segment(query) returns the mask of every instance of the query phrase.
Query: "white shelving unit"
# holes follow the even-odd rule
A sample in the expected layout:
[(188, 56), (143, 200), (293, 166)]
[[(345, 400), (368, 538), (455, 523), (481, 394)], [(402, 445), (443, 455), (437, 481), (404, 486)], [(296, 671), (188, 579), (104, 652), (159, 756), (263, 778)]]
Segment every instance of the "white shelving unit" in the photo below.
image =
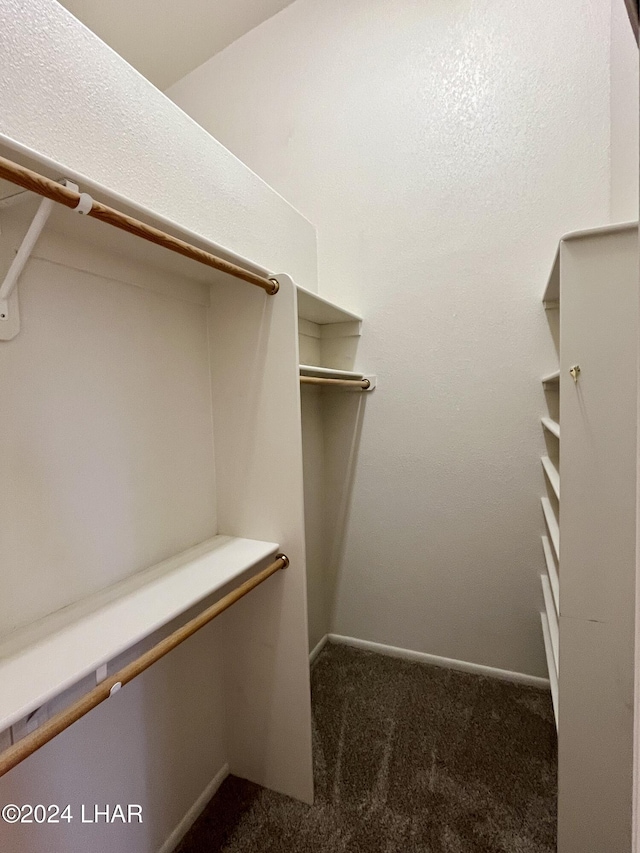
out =
[[(545, 416), (541, 419), (549, 452), (540, 458), (546, 482), (551, 490), (548, 495), (541, 498), (542, 509), (547, 535), (542, 535), (542, 544), (547, 572), (541, 578), (544, 610), (541, 614), (543, 637), (549, 674), (556, 727), (559, 719), (559, 582), (557, 569), (560, 552), (560, 478), (557, 461), (560, 457), (560, 425), (558, 421), (558, 395), (560, 387), (560, 369), (541, 377), (541, 381), (553, 416)], [(549, 312), (550, 325), (557, 324), (557, 309), (559, 305), (559, 249), (554, 259), (543, 301)]]
[[(259, 275), (279, 278), (276, 295), (73, 211), (56, 205), (11, 296), (22, 315), (19, 333), (0, 341), (0, 385), (6, 453), (0, 462), (4, 501), (0, 521), (3, 567), (0, 577), (0, 746), (21, 738), (36, 717), (38, 726), (102, 681), (105, 664), (114, 672), (121, 658), (133, 661), (139, 650), (213, 600), (281, 548), (291, 563), (228, 610), (212, 629), (193, 636), (183, 675), (194, 679), (193, 716), (188, 701), (181, 721), (185, 755), (200, 748), (223, 759), (233, 773), (306, 802), (313, 801), (310, 698), (306, 626), (304, 502), (298, 359), (298, 292), (290, 277), (261, 267), (41, 155), (0, 137), (0, 154), (53, 180), (68, 177), (93, 198)], [(0, 280), (4, 278), (39, 205), (39, 197), (28, 193), (19, 204), (0, 205)], [(124, 687), (117, 701), (127, 709), (129, 743), (144, 741), (137, 691)], [(170, 725), (156, 676), (142, 672), (139, 683), (149, 707), (158, 706), (159, 726)], [(52, 771), (44, 749), (30, 757), (32, 797), (37, 797), (37, 779)], [(166, 691), (179, 690), (174, 653), (154, 665), (166, 673)], [(74, 775), (81, 726), (66, 730), (69, 774)], [(315, 320), (329, 324), (345, 317), (314, 296)], [(88, 714), (83, 725), (95, 744), (101, 741), (100, 714)], [(206, 701), (212, 709), (213, 729), (199, 710)], [(12, 186), (0, 184), (0, 198), (14, 193)], [(349, 314), (347, 325), (358, 330), (360, 322)]]
[(637, 373), (638, 351), (638, 225), (632, 222), (568, 234), (560, 241), (543, 299), (559, 358), (559, 369), (541, 378), (550, 412), (542, 420), (547, 453), (541, 457), (547, 491), (541, 502), (546, 535), (541, 536), (546, 572), (541, 578), (544, 605), (541, 622), (559, 741), (558, 853), (580, 853), (587, 850), (625, 853), (632, 848), (634, 663), (635, 615)]
[(266, 559), (275, 555), (279, 547), (276, 543), (223, 536), (217, 537), (126, 579), (115, 585), (9, 635), (0, 644), (0, 682), (4, 686), (0, 695), (0, 731), (7, 728), (74, 684), (208, 597), (218, 592)]
[[(309, 652), (318, 647), (330, 631), (338, 569), (339, 547), (353, 468), (357, 454), (357, 439), (360, 433), (359, 423), (366, 414), (366, 400), (371, 394), (337, 388), (325, 393), (322, 385), (301, 384), (301, 407), (304, 472), (308, 610)], [(348, 380), (369, 379), (372, 389), (376, 379), (355, 368), (363, 320), (358, 315), (301, 288), (297, 288), (299, 375), (323, 379)]]

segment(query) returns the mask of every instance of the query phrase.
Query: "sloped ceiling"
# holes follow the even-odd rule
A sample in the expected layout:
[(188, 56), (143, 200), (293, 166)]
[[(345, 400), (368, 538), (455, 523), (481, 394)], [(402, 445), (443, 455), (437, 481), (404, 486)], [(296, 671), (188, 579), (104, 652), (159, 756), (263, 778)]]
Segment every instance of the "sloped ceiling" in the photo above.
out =
[(66, 8), (157, 87), (164, 90), (228, 45), (288, 5), (293, 0), (59, 0)]

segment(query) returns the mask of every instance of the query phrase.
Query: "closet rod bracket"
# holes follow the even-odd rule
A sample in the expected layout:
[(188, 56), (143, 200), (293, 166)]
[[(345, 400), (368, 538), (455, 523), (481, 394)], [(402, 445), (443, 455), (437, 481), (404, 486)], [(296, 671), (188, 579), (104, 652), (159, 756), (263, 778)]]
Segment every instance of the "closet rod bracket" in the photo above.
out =
[(370, 383), (369, 384), (365, 391), (371, 391), (375, 389), (377, 384), (377, 375), (366, 375), (362, 378)]

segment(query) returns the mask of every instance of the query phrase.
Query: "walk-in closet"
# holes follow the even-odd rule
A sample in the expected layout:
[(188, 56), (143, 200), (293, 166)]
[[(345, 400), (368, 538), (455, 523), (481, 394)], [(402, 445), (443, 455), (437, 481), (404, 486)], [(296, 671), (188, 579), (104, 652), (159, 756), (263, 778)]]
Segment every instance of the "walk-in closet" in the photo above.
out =
[(637, 648), (639, 259), (638, 249), (639, 115), (638, 9), (636, 0), (547, 0), (517, 8), (506, 0), (222, 0), (156, 4), (147, 0), (0, 0), (0, 850), (11, 853), (634, 853), (639, 843)]

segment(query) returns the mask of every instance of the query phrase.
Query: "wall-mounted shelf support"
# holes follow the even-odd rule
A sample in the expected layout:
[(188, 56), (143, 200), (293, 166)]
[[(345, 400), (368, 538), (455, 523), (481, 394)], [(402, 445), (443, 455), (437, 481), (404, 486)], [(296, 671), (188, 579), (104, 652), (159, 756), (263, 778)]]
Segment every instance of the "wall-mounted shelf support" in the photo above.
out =
[[(0, 287), (0, 340), (11, 340), (17, 335), (20, 329), (19, 304), (17, 293), (17, 287), (18, 281), (55, 205), (54, 201), (48, 198), (43, 198)], [(80, 193), (78, 203), (73, 210), (83, 215), (87, 214), (92, 210), (93, 200), (87, 193)], [(78, 185), (66, 179), (62, 179), (61, 185), (77, 193), (79, 189)], [(33, 195), (26, 191), (8, 198), (20, 201), (24, 195), (28, 196)]]
[(11, 340), (17, 335), (20, 329), (19, 306), (16, 286), (20, 276), (51, 213), (55, 204), (52, 200), (45, 198), (40, 202), (38, 209), (8, 270), (0, 289), (0, 340)]

